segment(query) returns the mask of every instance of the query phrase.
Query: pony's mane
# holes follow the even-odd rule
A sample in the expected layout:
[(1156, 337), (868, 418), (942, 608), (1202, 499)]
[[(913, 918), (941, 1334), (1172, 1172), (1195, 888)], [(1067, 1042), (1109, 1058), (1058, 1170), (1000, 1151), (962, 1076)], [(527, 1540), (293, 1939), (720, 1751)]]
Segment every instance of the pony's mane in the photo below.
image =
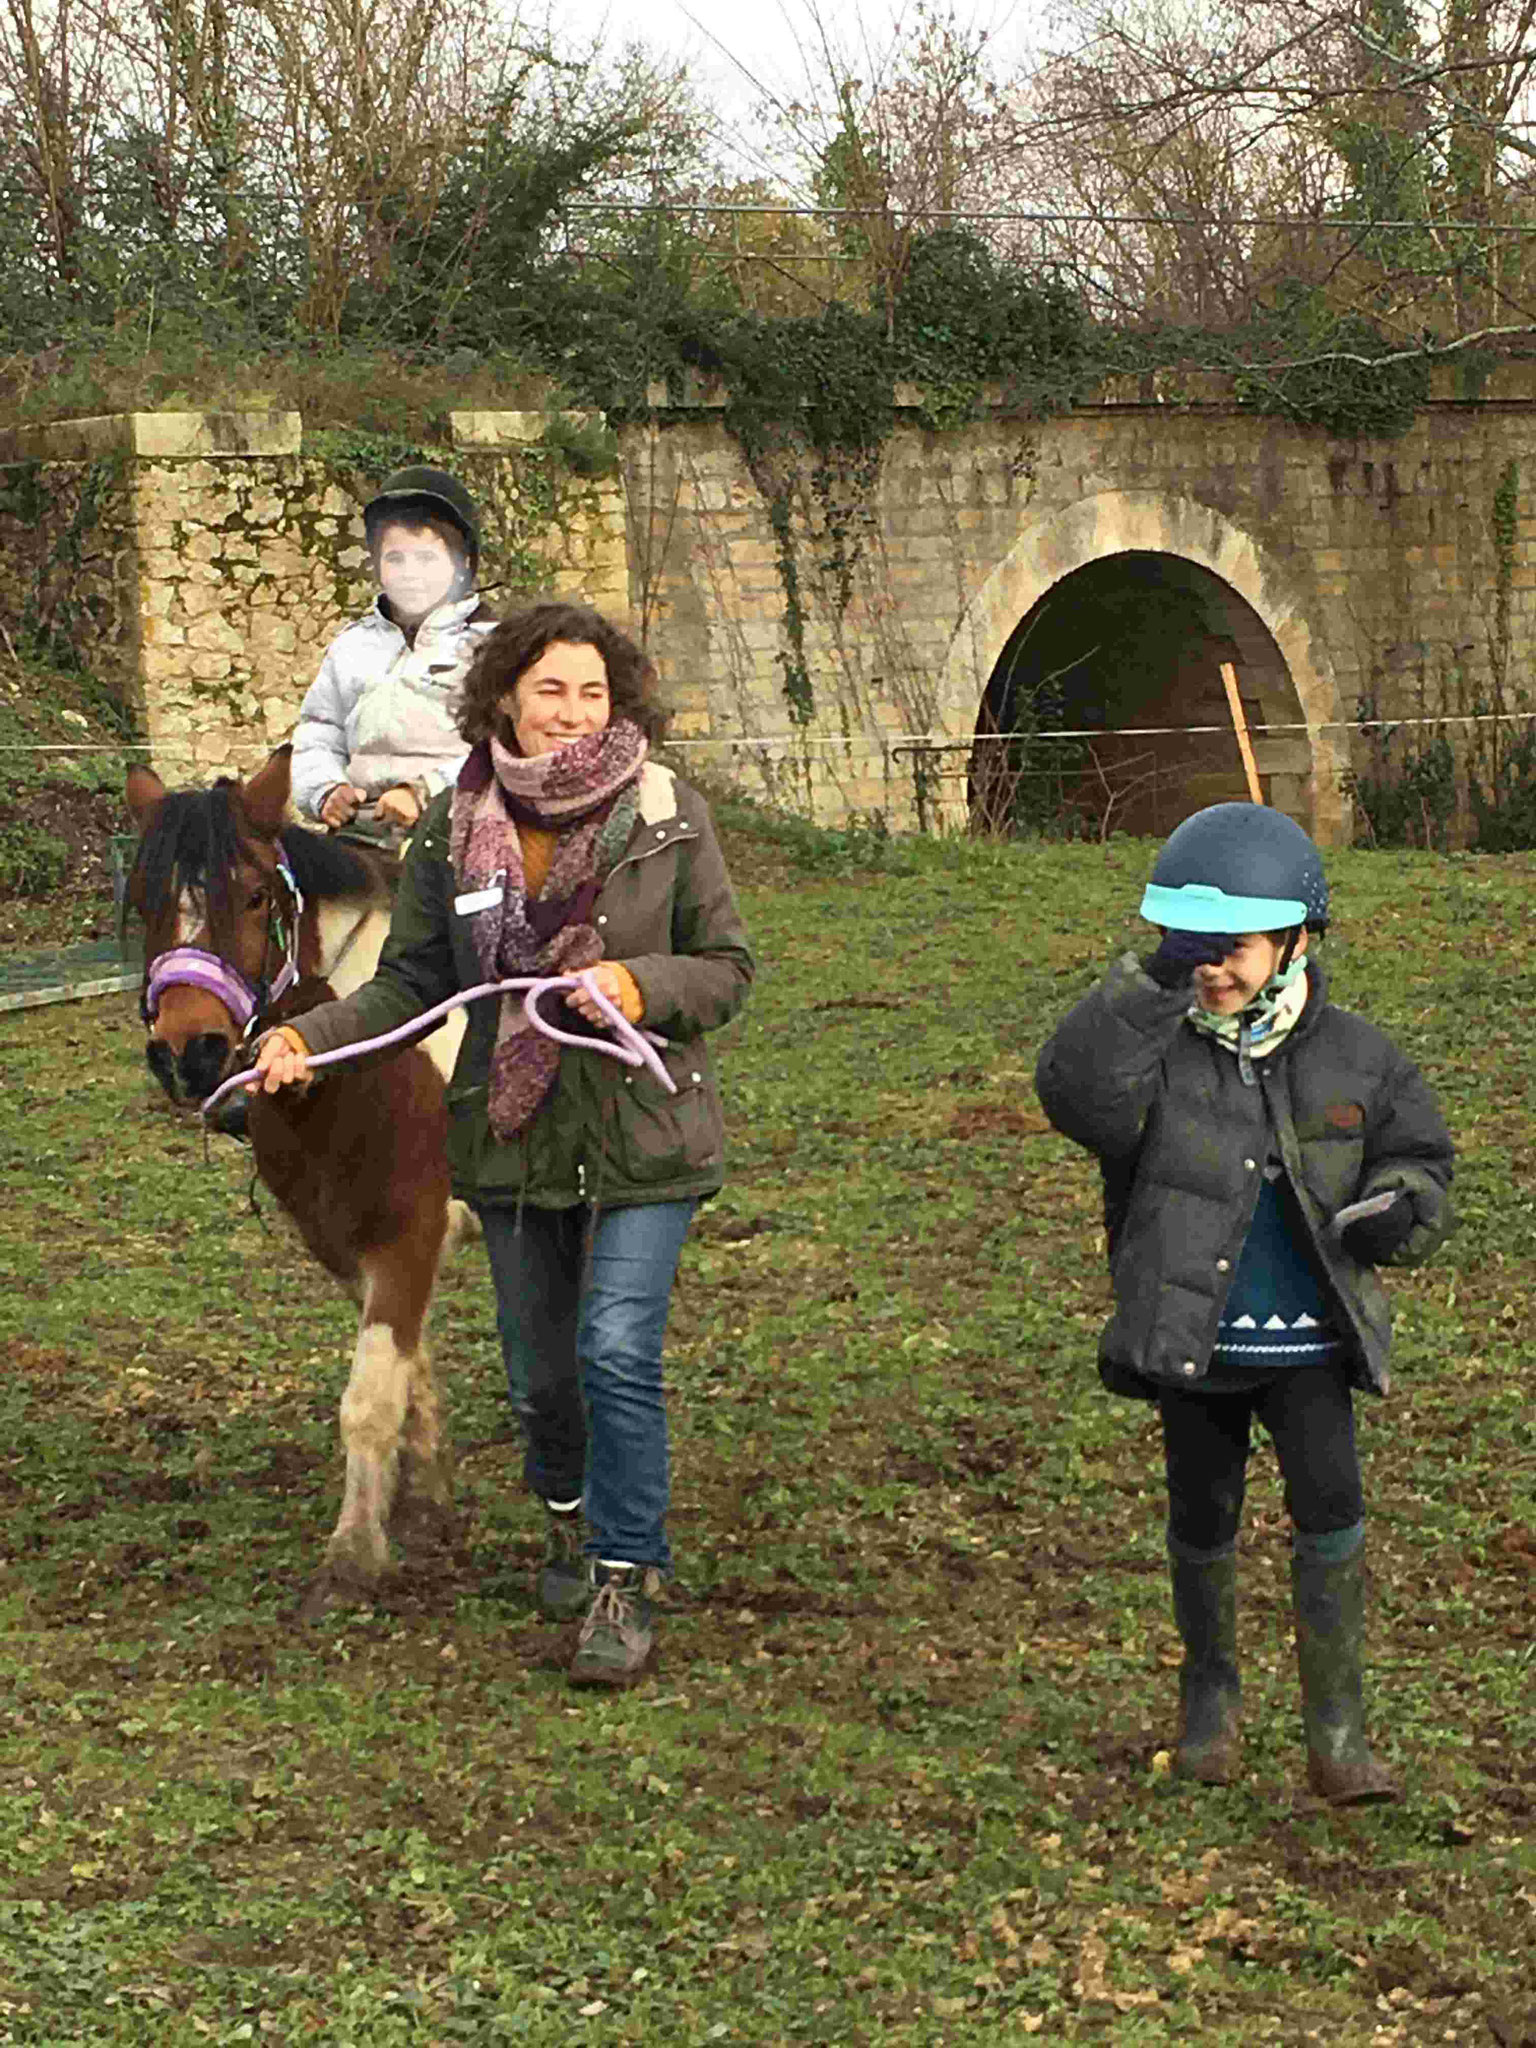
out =
[(283, 827), (279, 838), (295, 878), (304, 895), (317, 901), (388, 894), (378, 866), (355, 847), (327, 833), (292, 825)]
[[(223, 776), (210, 789), (169, 791), (158, 804), (135, 855), (131, 889), (147, 920), (153, 921), (175, 906), (183, 890), (197, 890), (204, 896), (210, 935), (216, 947), (223, 950), (230, 926), (229, 883), (250, 841), (235, 799), (239, 784)], [(307, 898), (317, 902), (349, 897), (386, 895), (387, 887), (374, 864), (362, 853), (327, 834), (287, 825), (278, 836), (298, 886)]]
[(183, 890), (199, 890), (205, 897), (211, 932), (222, 935), (229, 920), (229, 879), (241, 858), (243, 839), (232, 798), (236, 784), (224, 777), (207, 791), (183, 790), (168, 792), (158, 804), (136, 852), (130, 890), (150, 923), (174, 908)]

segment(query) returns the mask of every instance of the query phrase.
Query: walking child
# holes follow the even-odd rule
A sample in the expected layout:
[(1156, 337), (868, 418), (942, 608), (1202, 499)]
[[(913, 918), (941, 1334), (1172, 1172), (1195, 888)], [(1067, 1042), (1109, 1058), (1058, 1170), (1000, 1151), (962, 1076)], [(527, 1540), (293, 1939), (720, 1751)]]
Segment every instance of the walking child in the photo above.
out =
[(1351, 1391), (1388, 1392), (1389, 1307), (1376, 1268), (1425, 1260), (1450, 1230), (1451, 1140), (1423, 1077), (1379, 1029), (1332, 1004), (1310, 941), (1327, 929), (1329, 900), (1322, 862), (1308, 834), (1281, 812), (1228, 802), (1190, 816), (1162, 847), (1140, 909), (1162, 940), (1142, 963), (1127, 954), (1061, 1022), (1040, 1054), (1035, 1085), (1052, 1124), (1100, 1160), (1115, 1307), (1100, 1342), (1100, 1374), (1109, 1390), (1159, 1404), (1169, 1496), (1168, 1541), (1174, 1615), (1184, 1646), (1175, 1768), (1183, 1777), (1228, 1784), (1241, 1767), (1235, 1552), (1253, 1419), (1273, 1437), (1293, 1528), (1292, 1585), (1310, 1788), (1335, 1805), (1393, 1799), (1397, 1789), (1368, 1746), (1361, 1702), (1365, 1595), (1364, 1510)]
[(452, 783), (468, 752), (456, 722), (459, 689), (470, 660), (496, 619), (475, 591), (479, 549), (478, 513), (466, 488), (445, 471), (417, 465), (393, 473), (363, 508), (364, 530), (380, 592), (372, 608), (334, 637), (303, 703), (293, 739), (292, 800), (301, 815), (338, 829), (351, 823), (362, 806), (372, 803), (381, 822), (409, 830), (429, 801)]

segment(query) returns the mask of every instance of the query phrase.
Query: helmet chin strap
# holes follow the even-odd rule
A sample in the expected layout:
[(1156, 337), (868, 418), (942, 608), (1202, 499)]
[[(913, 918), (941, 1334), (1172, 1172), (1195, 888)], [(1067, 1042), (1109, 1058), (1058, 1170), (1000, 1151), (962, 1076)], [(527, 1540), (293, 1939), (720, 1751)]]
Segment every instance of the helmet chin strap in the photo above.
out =
[(1277, 978), (1285, 973), (1290, 966), (1295, 950), (1305, 926), (1299, 925), (1289, 929), (1286, 935), (1284, 946), (1272, 978)]

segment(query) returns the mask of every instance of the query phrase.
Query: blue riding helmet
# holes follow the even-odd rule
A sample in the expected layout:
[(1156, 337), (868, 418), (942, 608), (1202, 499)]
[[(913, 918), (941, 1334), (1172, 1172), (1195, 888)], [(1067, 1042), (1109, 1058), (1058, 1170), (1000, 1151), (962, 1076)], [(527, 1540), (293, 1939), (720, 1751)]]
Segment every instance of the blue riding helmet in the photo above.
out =
[(1249, 802), (1229, 802), (1202, 809), (1180, 824), (1162, 847), (1140, 904), (1140, 916), (1161, 927), (1221, 935), (1280, 931), (1302, 926), (1321, 933), (1328, 926), (1329, 894), (1320, 854), (1306, 831), (1284, 813)]

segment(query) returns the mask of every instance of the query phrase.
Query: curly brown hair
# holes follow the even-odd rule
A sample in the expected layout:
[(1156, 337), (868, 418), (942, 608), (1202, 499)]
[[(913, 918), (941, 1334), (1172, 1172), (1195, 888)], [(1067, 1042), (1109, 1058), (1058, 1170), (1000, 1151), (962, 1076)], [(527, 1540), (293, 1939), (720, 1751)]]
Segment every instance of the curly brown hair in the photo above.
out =
[(494, 735), (509, 745), (514, 742), (509, 720), (499, 706), (521, 677), (554, 642), (594, 647), (605, 663), (610, 693), (610, 717), (623, 716), (636, 724), (654, 745), (663, 737), (668, 714), (658, 695), (659, 679), (653, 662), (632, 639), (596, 610), (580, 603), (543, 599), (502, 619), (483, 640), (462, 683), (457, 720), (461, 734), (471, 746)]

